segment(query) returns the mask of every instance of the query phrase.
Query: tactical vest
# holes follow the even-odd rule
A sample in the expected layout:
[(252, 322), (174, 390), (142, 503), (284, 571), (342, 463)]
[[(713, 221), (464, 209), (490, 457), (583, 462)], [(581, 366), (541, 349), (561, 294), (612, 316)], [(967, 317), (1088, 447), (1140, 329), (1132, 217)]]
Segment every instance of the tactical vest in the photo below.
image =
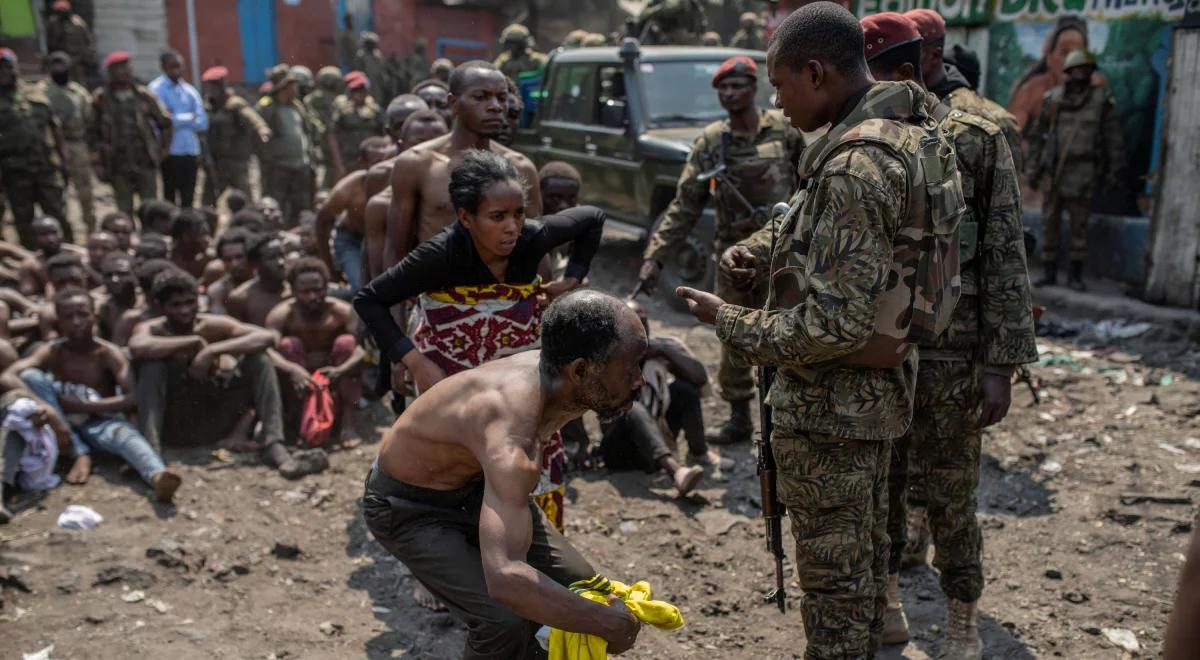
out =
[(54, 121), (49, 101), (39, 90), (19, 81), (11, 96), (0, 100), (0, 168), (30, 172), (37, 172), (52, 168), (52, 164), (58, 160), (54, 156), (51, 127)]
[(250, 106), (243, 98), (231, 94), (220, 108), (209, 106), (209, 126), (207, 134), (208, 147), (215, 160), (243, 160), (250, 157), (258, 140), (253, 126), (250, 125), (241, 113)]
[[(867, 145), (881, 148), (902, 163), (912, 185), (892, 243), (892, 260), (885, 287), (879, 297), (874, 332), (861, 349), (834, 361), (838, 365), (877, 368), (899, 367), (918, 343), (934, 341), (949, 325), (955, 305), (961, 295), (959, 225), (966, 208), (955, 160), (954, 146), (931, 116), (920, 114), (920, 123), (902, 123), (877, 117), (860, 122), (826, 145), (810, 171), (819, 172), (832, 157), (848, 148)], [(807, 285), (794, 282), (796, 271), (785, 268), (772, 276), (772, 295), (778, 307), (796, 307), (803, 299)], [(783, 223), (784, 233), (794, 232), (792, 239), (800, 238), (797, 218), (807, 202), (807, 189), (799, 193)], [(809, 247), (803, 240), (792, 244), (806, 252)]]
[[(966, 208), (959, 225), (960, 247), (960, 262), (964, 271), (970, 270), (966, 266), (972, 266), (978, 251), (978, 246), (981, 236), (981, 227), (980, 220), (977, 216), (977, 206), (982, 200), (975, 199), (975, 178), (984, 174), (972, 171), (959, 157), (957, 162), (962, 184)], [(939, 124), (946, 132), (952, 132), (949, 123), (955, 122), (977, 128), (991, 138), (1001, 135), (1001, 128), (988, 120), (969, 113), (951, 109)], [(972, 295), (976, 293), (975, 278), (969, 278), (963, 275), (963, 294)]]
[[(746, 236), (734, 231), (732, 225), (743, 218), (754, 217), (760, 226), (767, 222), (772, 205), (790, 198), (796, 187), (796, 169), (793, 154), (789, 153), (788, 135), (784, 124), (777, 125), (768, 115), (764, 115), (758, 134), (735, 139), (726, 121), (711, 125), (705, 132), (710, 151), (705, 154), (705, 169), (711, 169), (723, 164), (729, 181), (753, 208), (749, 210), (727, 186), (716, 179), (710, 179), (710, 188), (714, 198), (718, 224), (717, 231), (719, 241), (729, 242), (738, 240)], [(768, 130), (768, 139), (759, 141)]]

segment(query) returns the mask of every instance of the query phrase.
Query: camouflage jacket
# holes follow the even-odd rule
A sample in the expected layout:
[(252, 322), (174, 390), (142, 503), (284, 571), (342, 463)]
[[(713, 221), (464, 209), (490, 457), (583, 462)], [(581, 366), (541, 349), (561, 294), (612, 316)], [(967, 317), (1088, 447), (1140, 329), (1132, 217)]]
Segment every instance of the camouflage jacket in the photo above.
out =
[(104, 160), (104, 168), (114, 167), (120, 169), (139, 169), (157, 166), (163, 131), (173, 126), (171, 115), (153, 93), (141, 85), (134, 85), (132, 89), (115, 92), (108, 86), (101, 87), (93, 93), (94, 122), (93, 127), (94, 144)]
[(92, 33), (87, 23), (78, 15), (72, 13), (66, 21), (56, 18), (46, 21), (46, 32), (47, 52), (62, 51), (68, 54), (76, 64), (90, 65), (96, 61)]
[(730, 43), (730, 47), (754, 50), (765, 50), (766, 46), (765, 33), (763, 29), (757, 28), (758, 29), (748, 31), (744, 29), (739, 29), (734, 35)]
[(266, 126), (266, 122), (254, 111), (246, 100), (235, 94), (230, 93), (220, 108), (215, 108), (211, 100), (207, 100), (206, 107), (209, 118), (209, 127), (207, 133), (207, 147), (214, 161), (243, 161), (249, 158), (255, 151), (254, 147), (259, 144), (258, 131)]
[(1068, 199), (1090, 199), (1096, 185), (1114, 185), (1124, 160), (1123, 134), (1115, 114), (1115, 101), (1107, 85), (1092, 85), (1079, 94), (1068, 93), (1063, 85), (1046, 92), (1035, 126), (1028, 137), (1029, 151), (1027, 159), (1033, 179), (1049, 175), (1051, 181), (1051, 192)]
[(502, 52), (492, 63), (506, 76), (517, 82), (519, 74), (529, 71), (536, 71), (546, 66), (547, 56), (532, 49), (527, 49), (521, 57), (513, 58), (510, 52)]
[(716, 233), (718, 243), (729, 244), (747, 237), (753, 230), (737, 229), (735, 224), (754, 216), (728, 187), (715, 179), (702, 182), (697, 177), (722, 163), (721, 152), (723, 148), (727, 177), (752, 206), (759, 210), (764, 223), (774, 204), (790, 199), (797, 186), (796, 168), (804, 148), (803, 137), (778, 110), (762, 111), (757, 132), (753, 136), (730, 131), (728, 119), (709, 124), (695, 142), (679, 179), (676, 195), (650, 238), (644, 253), (645, 258), (663, 261), (665, 255), (688, 236), (712, 196), (716, 210)]
[(64, 139), (70, 141), (80, 141), (88, 139), (88, 132), (93, 120), (93, 109), (91, 103), (91, 95), (84, 86), (71, 80), (65, 85), (60, 85), (48, 80), (42, 83), (40, 88), (48, 99), (53, 110), (62, 127)]
[(318, 88), (304, 98), (304, 103), (309, 109), (325, 127), (331, 126), (335, 107), (336, 100), (339, 94), (318, 87)]
[(387, 60), (380, 51), (371, 51), (359, 50), (355, 59), (355, 68), (366, 75), (370, 83), (370, 95), (382, 106), (389, 102), (393, 87), (391, 68)]
[[(926, 93), (913, 83), (876, 83), (847, 115), (805, 151), (799, 169), (803, 189), (794, 196), (790, 212), (742, 242), (763, 263), (769, 263), (770, 286), (766, 308), (757, 310), (722, 304), (716, 318), (717, 335), (736, 362), (777, 366), (778, 372), (767, 396), (776, 425), (785, 428), (867, 440), (895, 438), (905, 433), (912, 419), (917, 356), (910, 351), (898, 366), (887, 368), (855, 367), (840, 363), (862, 352), (888, 322), (902, 331), (903, 314), (916, 308), (910, 282), (922, 255), (905, 232), (915, 222), (931, 227), (961, 215), (962, 193), (952, 156), (953, 147), (924, 109)], [(937, 175), (912, 170), (929, 147), (944, 155)], [(910, 310), (894, 310), (891, 301), (908, 288)]]
[[(297, 99), (291, 104), (299, 113), (304, 135), (307, 161), (309, 165), (320, 161), (320, 145), (324, 143), (325, 127), (315, 116), (301, 100)], [(267, 144), (261, 155), (269, 164), (273, 158), (272, 151), (276, 141), (283, 135), (279, 113), (281, 107), (270, 94), (260, 98), (255, 109), (263, 120), (272, 131), (272, 141)]]
[(954, 309), (949, 329), (934, 341), (921, 344), (920, 358), (963, 357), (981, 362), (985, 371), (1010, 375), (1014, 366), (1036, 360), (1037, 354), (1032, 316), (1032, 304), (1023, 236), (1019, 183), (1007, 142), (1000, 127), (985, 119), (955, 109), (941, 122), (953, 138), (967, 209), (960, 225), (962, 295)]
[(1024, 172), (1023, 154), (1020, 130), (1015, 117), (1002, 106), (968, 88), (958, 88), (944, 97), (952, 109), (986, 119), (1000, 128), (1012, 158), (1017, 176), (1020, 178)]
[(335, 98), (332, 125), (327, 125), (327, 129), (332, 129), (336, 138), (343, 165), (348, 171), (353, 169), (360, 159), (359, 154), (359, 145), (364, 139), (384, 134), (384, 114), (378, 103), (372, 98), (368, 96), (363, 106), (356, 106), (348, 96), (342, 95)]
[(0, 169), (30, 173), (41, 173), (57, 169), (59, 162), (54, 146), (54, 131), (60, 124), (52, 109), (51, 103), (40, 87), (19, 80), (12, 92), (0, 92)]

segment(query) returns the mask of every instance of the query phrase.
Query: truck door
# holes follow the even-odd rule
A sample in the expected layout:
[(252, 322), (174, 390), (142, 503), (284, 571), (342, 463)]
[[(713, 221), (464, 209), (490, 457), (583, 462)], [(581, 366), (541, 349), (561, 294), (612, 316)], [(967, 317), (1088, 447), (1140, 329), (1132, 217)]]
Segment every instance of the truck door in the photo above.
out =
[[(548, 96), (540, 101), (544, 108), (539, 108), (540, 119), (535, 139), (540, 141), (532, 151), (538, 154), (536, 165), (540, 167), (549, 161), (560, 160), (569, 163), (583, 174), (587, 168), (586, 160), (590, 157), (585, 148), (585, 133), (594, 119), (594, 94), (596, 65), (592, 63), (572, 63), (568, 64), (557, 64), (551, 68)], [(600, 188), (587, 185), (587, 174), (579, 202), (586, 204), (594, 204), (609, 209), (609, 205), (600, 202)]]
[(595, 77), (595, 122), (587, 127), (584, 136), (584, 149), (588, 156), (586, 170), (580, 170), (584, 180), (584, 195), (589, 188), (602, 190), (605, 198), (605, 208), (618, 219), (631, 223), (641, 221), (643, 216), (638, 207), (636, 193), (638, 182), (639, 166), (634, 157), (634, 140), (631, 134), (625, 70), (621, 63), (598, 65)]

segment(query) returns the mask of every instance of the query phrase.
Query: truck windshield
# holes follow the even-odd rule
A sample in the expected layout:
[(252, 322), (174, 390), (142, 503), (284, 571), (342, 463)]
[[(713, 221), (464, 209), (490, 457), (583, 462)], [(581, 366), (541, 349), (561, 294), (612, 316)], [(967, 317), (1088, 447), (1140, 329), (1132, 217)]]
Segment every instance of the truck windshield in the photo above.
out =
[[(695, 62), (642, 62), (640, 66), (643, 77), (649, 125), (657, 127), (691, 125), (703, 125), (726, 117), (727, 113), (721, 107), (716, 93), (711, 84), (711, 78), (722, 62), (714, 60)], [(768, 109), (773, 107), (772, 101), (774, 92), (765, 75), (765, 61), (758, 61), (759, 71), (757, 102), (760, 108)]]

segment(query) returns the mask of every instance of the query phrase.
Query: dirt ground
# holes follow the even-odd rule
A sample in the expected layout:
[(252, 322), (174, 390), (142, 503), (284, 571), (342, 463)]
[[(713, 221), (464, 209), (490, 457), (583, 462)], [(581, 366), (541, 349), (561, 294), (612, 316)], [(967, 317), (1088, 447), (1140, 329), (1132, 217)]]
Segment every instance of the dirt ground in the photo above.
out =
[[(154, 506), (136, 477), (105, 461), (85, 487), (63, 486), (32, 504), (0, 531), (0, 654), (7, 658), (53, 646), (52, 658), (455, 658), (460, 654), (465, 629), (447, 615), (419, 609), (408, 598), (412, 583), (407, 571), (370, 539), (357, 502), (387, 414), (378, 406), (370, 412), (379, 425), (359, 448), (333, 453), (329, 472), (290, 483), (246, 455), (225, 463), (205, 451), (167, 451), (186, 479), (175, 507)], [(1040, 405), (1018, 384), (1008, 420), (985, 435), (979, 517), (984, 528), (986, 589), (980, 610), (987, 658), (1108, 658), (1157, 656), (1190, 531), (1200, 474), (1200, 385), (1169, 365), (1196, 364), (1196, 347), (1151, 331), (1142, 336), (1085, 348), (1083, 338), (1041, 341), (1043, 363), (1032, 370), (1042, 386)], [(738, 464), (720, 480), (706, 479), (695, 498), (677, 500), (663, 482), (642, 473), (583, 472), (572, 475), (566, 513), (569, 538), (607, 574), (621, 580), (649, 579), (659, 597), (679, 605), (688, 624), (676, 632), (644, 631), (630, 658), (799, 658), (804, 645), (798, 588), (789, 562), (788, 613), (783, 616), (760, 598), (774, 580), (763, 540), (751, 446), (726, 451)], [(932, 568), (904, 572), (901, 582), (915, 638), (905, 647), (886, 649), (882, 658), (934, 657), (945, 605)], [(623, 294), (631, 290), (637, 263), (636, 241), (609, 236), (593, 275), (595, 285)], [(710, 332), (657, 301), (650, 307), (655, 331), (684, 338), (715, 374), (718, 344)], [(105, 517), (92, 532), (56, 529), (56, 517), (70, 504), (89, 505)], [(724, 420), (725, 408), (711, 393), (704, 403), (710, 429)], [(1122, 650), (1116, 629), (1131, 632), (1140, 651)], [(1141, 338), (1156, 341), (1143, 360)]]

